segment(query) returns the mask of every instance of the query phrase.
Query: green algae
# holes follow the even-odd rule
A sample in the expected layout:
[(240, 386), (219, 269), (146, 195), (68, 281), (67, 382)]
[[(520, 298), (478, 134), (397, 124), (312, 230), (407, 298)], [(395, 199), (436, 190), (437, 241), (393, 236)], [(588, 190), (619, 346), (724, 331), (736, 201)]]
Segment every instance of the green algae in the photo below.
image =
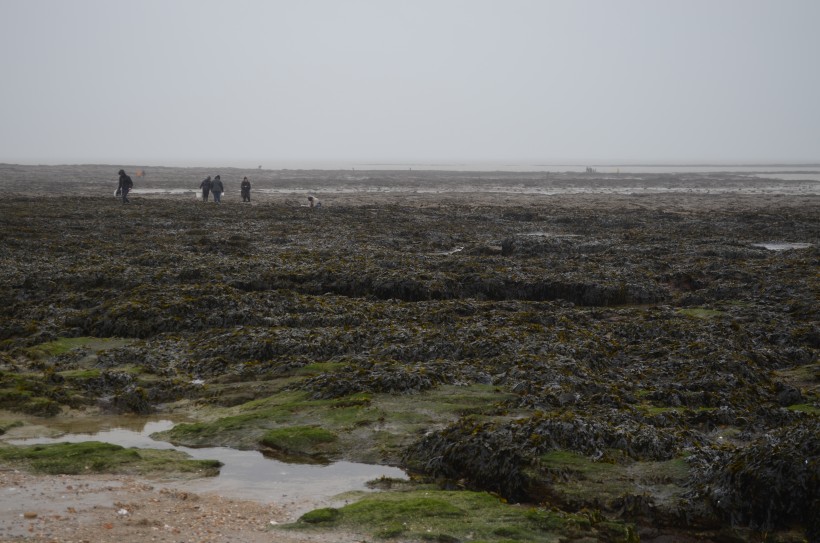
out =
[(112, 444), (93, 441), (76, 443), (59, 443), (44, 445), (6, 446), (0, 447), (0, 460), (25, 466), (33, 471), (52, 475), (94, 473), (156, 475), (172, 475), (191, 474), (197, 476), (212, 476), (218, 474), (221, 463), (214, 460), (194, 460), (180, 451), (127, 448)]
[(570, 514), (543, 508), (507, 504), (497, 496), (481, 492), (435, 490), (430, 487), (396, 492), (389, 491), (359, 496), (359, 500), (340, 508), (324, 508), (305, 513), (291, 528), (333, 529), (338, 528), (352, 529), (370, 534), (379, 539), (400, 538), (404, 540), (439, 541), (480, 541), (499, 543), (506, 541), (529, 542), (556, 542), (572, 538), (592, 537), (596, 540), (628, 543), (637, 541), (634, 529), (629, 524), (605, 521), (582, 514)]
[(20, 427), (24, 425), (23, 421), (17, 420), (10, 420), (0, 419), (0, 435), (2, 435), (14, 428)]
[(332, 523), (338, 520), (341, 514), (337, 508), (321, 508), (320, 509), (316, 509), (302, 515), (299, 520), (304, 523), (311, 524), (323, 524)]
[(102, 374), (102, 370), (97, 368), (91, 369), (83, 369), (69, 370), (57, 372), (60, 376), (69, 381), (86, 381), (99, 378)]
[(813, 415), (820, 415), (820, 407), (816, 404), (793, 404), (786, 408), (792, 411), (801, 412)]
[(0, 371), (0, 409), (5, 409), (16, 412), (47, 417), (55, 416), (62, 411), (62, 405), (73, 403), (71, 397), (66, 390), (57, 383), (50, 381), (47, 374), (28, 373), (24, 374), (16, 374)]
[(310, 426), (291, 426), (268, 431), (261, 437), (260, 444), (285, 454), (294, 455), (317, 456), (323, 455), (334, 451), (330, 446), (338, 441), (338, 435), (322, 428)]
[(652, 496), (652, 505), (670, 512), (675, 510), (684, 494), (683, 487), (689, 476), (689, 466), (685, 458), (680, 458), (664, 461), (617, 462), (595, 461), (586, 456), (568, 451), (554, 450), (539, 457), (538, 469), (550, 482), (550, 493), (554, 499), (573, 507), (581, 507), (587, 504), (594, 504), (603, 509), (615, 509), (621, 506), (625, 498), (637, 496)]
[(159, 433), (155, 436), (177, 444), (197, 447), (210, 446), (231, 446), (244, 449), (256, 448), (267, 432), (294, 427), (321, 427), (337, 436), (339, 441), (330, 453), (333, 458), (361, 461), (396, 463), (402, 449), (420, 432), (431, 426), (456, 420), (462, 416), (495, 410), (498, 402), (506, 396), (493, 387), (485, 385), (447, 386), (410, 396), (359, 393), (335, 399), (312, 399), (308, 393), (294, 391), (285, 391), (224, 410), (212, 410), (209, 421), (179, 424), (170, 430)]
[(62, 337), (55, 340), (36, 345), (26, 350), (27, 354), (36, 357), (53, 357), (61, 355), (77, 349), (87, 349), (93, 351), (99, 351), (119, 347), (128, 344), (130, 340), (114, 338), (88, 337)]
[(678, 309), (677, 313), (684, 316), (702, 319), (709, 319), (721, 317), (726, 315), (725, 311), (703, 308), (686, 308), (682, 309)]

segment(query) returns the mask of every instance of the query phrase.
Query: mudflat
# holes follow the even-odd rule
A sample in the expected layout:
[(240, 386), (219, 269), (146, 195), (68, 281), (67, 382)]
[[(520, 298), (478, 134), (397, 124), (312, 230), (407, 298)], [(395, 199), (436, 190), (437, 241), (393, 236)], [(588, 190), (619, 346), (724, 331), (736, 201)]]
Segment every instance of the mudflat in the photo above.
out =
[[(59, 420), (114, 414), (166, 414), (187, 420), (156, 437), (179, 445), (250, 448), (291, 461), (329, 462), (345, 460), (402, 467), (413, 476), (411, 483), (390, 484), (356, 504), (310, 516), (296, 531), (279, 532), (291, 516), (287, 504), (243, 502), (249, 530), (242, 541), (320, 537), (333, 542), (386, 536), (398, 541), (673, 541), (757, 541), (764, 533), (773, 541), (817, 540), (820, 468), (819, 192), (816, 184), (730, 174), (589, 175), (580, 173), (276, 171), (155, 168), (136, 178), (129, 205), (113, 197), (118, 166), (31, 167), (0, 165), (0, 320), (0, 426), (8, 439)], [(37, 475), (37, 465), (10, 457), (2, 461), (4, 490), (31, 487), (51, 499), (102, 481), (118, 481), (97, 507), (29, 510), (2, 519), (8, 536), (62, 541), (55, 524), (77, 524), (76, 540), (231, 540), (184, 514), (168, 522), (157, 508), (135, 521), (149, 502), (167, 511), (194, 503), (205, 517), (227, 519), (239, 502), (189, 493), (184, 479), (160, 484), (150, 477), (116, 472)], [(455, 491), (496, 497), (511, 515), (491, 527), (475, 522)], [(227, 189), (222, 204), (197, 200), (199, 180), (220, 172)], [(404, 520), (360, 516), (365, 505), (383, 513), (405, 499)], [(240, 202), (239, 181), (246, 175), (252, 180), (251, 203)], [(322, 208), (307, 208), (309, 193), (321, 199)]]

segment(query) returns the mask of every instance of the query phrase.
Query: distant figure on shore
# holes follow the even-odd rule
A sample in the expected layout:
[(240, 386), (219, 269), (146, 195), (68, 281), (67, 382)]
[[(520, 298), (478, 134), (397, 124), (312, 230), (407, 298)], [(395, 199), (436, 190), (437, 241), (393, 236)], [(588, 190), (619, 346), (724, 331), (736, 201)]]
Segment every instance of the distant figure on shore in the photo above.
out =
[(244, 177), (241, 186), (241, 194), (243, 202), (250, 202), (250, 197), (251, 185), (247, 177)]
[(122, 199), (122, 203), (125, 204), (130, 203), (127, 196), (133, 186), (132, 179), (127, 175), (122, 168), (119, 172), (119, 182), (117, 191), (117, 195), (120, 195)]
[(202, 194), (202, 200), (207, 203), (208, 200), (208, 196), (211, 189), (211, 178), (212, 177), (208, 176), (201, 182), (200, 187)]
[(219, 204), (221, 201), (221, 196), (224, 191), (224, 187), (220, 175), (216, 175), (213, 180), (211, 184), (211, 190), (215, 203)]
[(312, 208), (317, 208), (321, 207), (321, 203), (318, 199), (313, 196), (308, 196), (307, 198), (309, 202), (309, 207)]

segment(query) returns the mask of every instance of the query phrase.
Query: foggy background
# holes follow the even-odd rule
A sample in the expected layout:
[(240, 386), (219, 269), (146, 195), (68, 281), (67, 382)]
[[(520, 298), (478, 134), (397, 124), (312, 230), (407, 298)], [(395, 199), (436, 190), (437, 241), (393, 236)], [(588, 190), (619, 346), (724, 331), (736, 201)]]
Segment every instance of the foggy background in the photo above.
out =
[(820, 2), (813, 0), (497, 0), (291, 0), (0, 0), (0, 162), (237, 166), (358, 163), (762, 163), (820, 162)]

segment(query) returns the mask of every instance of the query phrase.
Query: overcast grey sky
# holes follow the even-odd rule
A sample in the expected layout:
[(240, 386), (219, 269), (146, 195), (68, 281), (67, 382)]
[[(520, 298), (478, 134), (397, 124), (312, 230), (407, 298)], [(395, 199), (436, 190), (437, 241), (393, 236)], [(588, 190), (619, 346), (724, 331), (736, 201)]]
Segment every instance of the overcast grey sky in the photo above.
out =
[(125, 0), (0, 0), (0, 163), (98, 163), (152, 165), (272, 165), (295, 161), (364, 162), (519, 162), (539, 164), (657, 162), (820, 162), (820, 1), (816, 0)]

